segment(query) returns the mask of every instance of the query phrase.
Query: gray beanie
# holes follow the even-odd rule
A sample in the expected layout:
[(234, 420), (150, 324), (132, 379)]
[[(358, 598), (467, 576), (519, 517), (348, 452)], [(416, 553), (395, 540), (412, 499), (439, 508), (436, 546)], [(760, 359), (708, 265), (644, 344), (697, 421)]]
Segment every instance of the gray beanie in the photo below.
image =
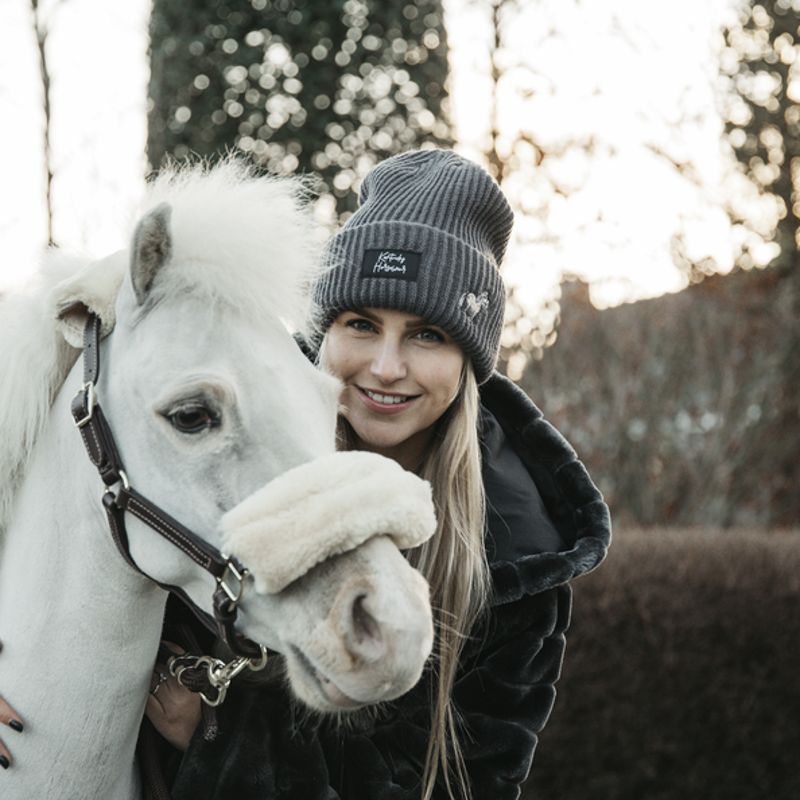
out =
[(489, 378), (496, 363), (505, 305), (505, 290), (498, 269), (506, 249), (513, 222), (513, 212), (497, 184), (483, 168), (449, 150), (426, 150), (405, 153), (389, 158), (371, 170), (361, 184), (359, 209), (330, 241), (325, 256), (326, 270), (314, 286), (313, 295), (319, 328), (323, 334), (342, 311), (371, 307), (411, 312), (442, 328), (461, 346), (473, 364), (478, 384)]

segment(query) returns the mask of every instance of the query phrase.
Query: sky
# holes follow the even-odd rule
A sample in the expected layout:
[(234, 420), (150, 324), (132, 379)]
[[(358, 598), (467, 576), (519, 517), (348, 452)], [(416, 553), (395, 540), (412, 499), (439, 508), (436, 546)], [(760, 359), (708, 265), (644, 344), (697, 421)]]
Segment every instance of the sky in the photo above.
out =
[[(683, 288), (686, 282), (670, 257), (670, 239), (679, 228), (686, 232), (688, 249), (695, 257), (712, 256), (723, 272), (731, 268), (738, 241), (721, 206), (731, 190), (714, 90), (721, 21), (730, 18), (730, 0), (673, 0), (668, 5), (650, 0), (595, 0), (586, 4), (566, 0), (522, 0), (522, 12), (504, 31), (509, 48), (499, 56), (505, 75), (498, 93), (503, 147), (522, 131), (553, 148), (593, 139), (591, 159), (582, 147), (567, 147), (564, 158), (547, 160), (542, 167), (513, 170), (504, 187), (518, 211), (515, 237), (506, 260), (505, 277), (535, 309), (542, 298), (557, 296), (560, 278), (566, 271), (590, 283), (592, 301), (600, 307)], [(52, 75), (54, 238), (63, 247), (99, 257), (123, 246), (142, 189), (145, 168), (148, 0), (40, 0), (50, 29), (49, 56)], [(34, 270), (44, 243), (41, 88), (29, 0), (0, 0), (0, 26), (13, 44), (0, 49), (0, 251), (0, 289), (20, 283)], [(450, 102), (459, 151), (479, 161), (486, 138), (491, 85), (487, 79), (489, 40), (487, 1), (444, 0), (451, 59)], [(697, 169), (693, 182), (679, 176), (664, 155), (690, 159)], [(541, 206), (554, 180), (567, 191)]]

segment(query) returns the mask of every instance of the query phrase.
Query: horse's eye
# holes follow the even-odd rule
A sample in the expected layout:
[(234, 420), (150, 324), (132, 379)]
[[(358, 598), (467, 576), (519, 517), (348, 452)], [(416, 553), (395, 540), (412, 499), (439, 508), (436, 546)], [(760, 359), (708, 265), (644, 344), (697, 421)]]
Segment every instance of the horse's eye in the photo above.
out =
[(182, 433), (191, 434), (201, 433), (212, 428), (218, 427), (220, 423), (219, 415), (211, 409), (199, 404), (194, 404), (179, 408), (168, 414), (167, 417), (174, 428)]

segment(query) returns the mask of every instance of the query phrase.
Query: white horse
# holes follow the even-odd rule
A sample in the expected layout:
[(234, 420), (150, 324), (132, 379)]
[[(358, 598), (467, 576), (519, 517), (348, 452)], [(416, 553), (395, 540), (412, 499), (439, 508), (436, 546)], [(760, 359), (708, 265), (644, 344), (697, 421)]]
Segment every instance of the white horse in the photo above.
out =
[[(129, 483), (172, 516), (219, 548), (221, 517), (255, 490), (288, 469), (333, 452), (339, 382), (312, 367), (279, 320), (301, 313), (302, 294), (318, 252), (309, 222), (297, 206), (293, 185), (252, 175), (230, 162), (211, 171), (193, 170), (169, 174), (154, 183), (128, 253), (110, 259), (103, 280), (111, 284), (119, 261), (130, 262), (113, 308), (102, 298), (107, 289), (81, 285), (80, 277), (59, 284), (51, 298), (71, 342), (89, 310), (99, 311), (104, 323), (96, 395), (111, 425)], [(124, 562), (112, 541), (101, 500), (104, 488), (70, 416), (70, 401), (82, 385), (77, 351), (63, 341), (35, 298), (4, 299), (11, 312), (2, 318), (0, 445), (0, 691), (24, 714), (25, 732), (13, 739), (14, 766), (0, 776), (0, 795), (6, 800), (94, 798), (130, 800), (141, 793), (134, 751), (158, 645), (167, 593)], [(354, 551), (330, 559), (274, 595), (245, 580), (239, 626), (245, 636), (285, 654), (291, 687), (307, 704), (326, 710), (392, 699), (416, 683), (431, 647), (432, 631), (426, 584), (385, 536), (376, 536)], [(215, 581), (182, 552), (137, 519), (126, 514), (130, 553), (140, 569), (156, 581), (181, 587), (196, 606), (210, 614)]]

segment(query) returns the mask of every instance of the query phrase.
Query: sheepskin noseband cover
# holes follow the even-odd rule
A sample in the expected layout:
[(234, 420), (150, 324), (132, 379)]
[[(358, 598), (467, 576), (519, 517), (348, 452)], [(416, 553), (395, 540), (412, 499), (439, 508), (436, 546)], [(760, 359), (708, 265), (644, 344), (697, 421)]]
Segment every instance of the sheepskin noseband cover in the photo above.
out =
[(224, 515), (221, 521), (223, 550), (238, 557), (253, 576), (257, 593), (279, 593), (289, 584), (329, 557), (352, 550), (376, 535), (389, 535), (400, 549), (417, 547), (433, 535), (436, 523), (430, 485), (392, 460), (373, 453), (350, 451), (325, 456), (290, 470), (267, 484)]

